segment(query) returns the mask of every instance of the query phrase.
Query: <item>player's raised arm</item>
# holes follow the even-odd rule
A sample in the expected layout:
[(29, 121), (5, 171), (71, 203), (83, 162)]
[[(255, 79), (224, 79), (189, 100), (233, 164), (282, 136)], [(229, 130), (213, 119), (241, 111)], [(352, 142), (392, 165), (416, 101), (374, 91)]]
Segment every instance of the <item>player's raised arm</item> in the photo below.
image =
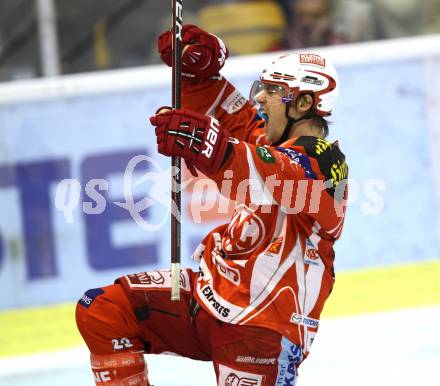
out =
[[(229, 54), (226, 46), (220, 38), (193, 25), (183, 25), (183, 31), (182, 42), (183, 46), (182, 61), (182, 109), (194, 111), (205, 115), (209, 115), (216, 118), (231, 135), (251, 143), (264, 143), (261, 127), (265, 123), (257, 116), (257, 111), (240, 92), (224, 77), (220, 73)], [(171, 31), (166, 31), (158, 37), (158, 51), (164, 63), (171, 67)]]
[[(336, 190), (340, 182), (347, 178), (347, 169), (344, 156), (336, 144), (331, 144), (320, 137), (310, 136), (295, 137), (276, 147), (259, 146), (234, 139), (230, 139), (228, 131), (214, 118), (186, 110), (177, 110), (157, 115), (151, 118), (151, 122), (156, 128), (158, 151), (167, 156), (176, 155), (181, 156), (217, 183), (220, 192), (224, 193), (223, 184), (228, 180), (227, 198), (250, 205), (280, 205), (288, 211), (317, 213), (321, 204), (325, 201), (326, 205), (335, 209), (338, 200), (343, 201), (345, 189)], [(336, 195), (336, 201), (334, 206), (330, 202)]]
[[(217, 183), (220, 192), (224, 193), (223, 184), (226, 178), (231, 187), (227, 192), (228, 198), (250, 204), (279, 206), (297, 213), (302, 212), (314, 215), (319, 211), (324, 217), (329, 214), (338, 218), (336, 211), (344, 199), (346, 192), (340, 182), (347, 178), (347, 168), (345, 158), (336, 144), (331, 144), (324, 139), (328, 131), (327, 123), (324, 118), (330, 114), (337, 95), (337, 75), (333, 66), (324, 58), (318, 55), (291, 54), (279, 58), (262, 71), (260, 79), (255, 82), (250, 94), (250, 99), (260, 106), (266, 117), (263, 128), (265, 138), (272, 146), (263, 146), (241, 139), (233, 138), (238, 129), (206, 115), (184, 110), (169, 113), (166, 118), (153, 117), (152, 122), (157, 127), (159, 151), (164, 155), (180, 155)], [(324, 211), (319, 208), (322, 203), (332, 210)], [(343, 216), (344, 210), (339, 208), (339, 217)]]

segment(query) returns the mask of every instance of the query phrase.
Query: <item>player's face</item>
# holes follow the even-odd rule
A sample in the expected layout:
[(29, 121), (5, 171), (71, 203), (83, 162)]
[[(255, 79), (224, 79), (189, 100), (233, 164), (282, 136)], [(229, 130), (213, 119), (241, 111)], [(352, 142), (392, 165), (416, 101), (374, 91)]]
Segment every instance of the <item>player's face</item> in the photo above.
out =
[(279, 86), (266, 84), (261, 89), (259, 93), (255, 95), (254, 100), (259, 104), (262, 111), (267, 117), (264, 129), (266, 134), (266, 139), (271, 142), (276, 142), (281, 136), (287, 123), (287, 119), (285, 116), (286, 105), (283, 103), (282, 98), (285, 91)]

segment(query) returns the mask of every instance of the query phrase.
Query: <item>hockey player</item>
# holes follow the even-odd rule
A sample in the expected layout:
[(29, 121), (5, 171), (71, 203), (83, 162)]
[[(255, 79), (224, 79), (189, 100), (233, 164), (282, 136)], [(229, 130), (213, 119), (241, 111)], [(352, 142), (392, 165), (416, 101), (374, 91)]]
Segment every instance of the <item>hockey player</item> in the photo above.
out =
[[(88, 290), (78, 303), (76, 316), (78, 327), (91, 353), (91, 364), (97, 385), (149, 385), (143, 353), (172, 353), (193, 359), (213, 362), (218, 386), (286, 386), (295, 384), (298, 367), (307, 355), (318, 329), (321, 311), (334, 283), (333, 261), (334, 257), (333, 244), (341, 234), (345, 212), (347, 166), (338, 145), (324, 140), (329, 131), (325, 117), (330, 115), (338, 93), (338, 81), (335, 69), (326, 58), (318, 54), (294, 53), (276, 59), (262, 71), (260, 79), (254, 82), (248, 101), (219, 72), (229, 54), (221, 39), (192, 25), (183, 27), (183, 109), (173, 111), (162, 107), (151, 119), (157, 137), (158, 151), (167, 156), (181, 156), (193, 172), (200, 171), (217, 183), (222, 194), (237, 202), (235, 212), (229, 223), (212, 229), (192, 256), (201, 264), (198, 272), (183, 268), (180, 277), (181, 302), (170, 302), (170, 274), (168, 270), (131, 274), (117, 279), (114, 285)], [(171, 66), (171, 33), (167, 32), (159, 37), (159, 52), (164, 62)]]

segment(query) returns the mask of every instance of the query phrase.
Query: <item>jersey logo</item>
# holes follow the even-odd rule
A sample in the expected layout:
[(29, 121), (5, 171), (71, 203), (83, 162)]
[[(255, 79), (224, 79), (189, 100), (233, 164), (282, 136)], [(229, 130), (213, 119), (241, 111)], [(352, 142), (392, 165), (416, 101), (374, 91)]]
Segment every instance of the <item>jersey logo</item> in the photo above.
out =
[(251, 373), (243, 371), (236, 370), (225, 365), (219, 364), (219, 379), (218, 386), (262, 386), (264, 378), (263, 375)]
[(235, 285), (240, 285), (241, 281), (241, 276), (239, 270), (233, 267), (229, 266), (220, 254), (218, 250), (214, 249), (211, 253), (213, 262), (215, 265), (219, 274)]
[(310, 158), (304, 154), (299, 153), (293, 149), (289, 148), (278, 147), (275, 149), (287, 155), (291, 160), (291, 164), (296, 164), (302, 167), (304, 171), (305, 175), (306, 178), (317, 179), (317, 175), (316, 174), (313, 170), (311, 165)]
[(88, 309), (95, 299), (95, 298), (104, 293), (104, 292), (105, 291), (100, 288), (93, 288), (95, 289), (90, 289), (85, 292), (82, 297), (79, 301), (79, 304)]
[(222, 250), (228, 255), (242, 255), (254, 251), (260, 243), (265, 237), (265, 227), (263, 222), (259, 216), (252, 210), (244, 205), (239, 205), (236, 210), (228, 229), (228, 236), (223, 238), (222, 243)]
[(283, 243), (283, 236), (279, 236), (281, 237), (274, 238), (271, 243), (267, 250), (267, 253), (278, 255), (280, 253), (281, 247)]
[(316, 249), (311, 248), (306, 251), (306, 255), (309, 259), (314, 260), (318, 259), (319, 257), (319, 256)]
[(256, 150), (257, 154), (262, 161), (266, 163), (275, 163), (275, 159), (270, 151), (267, 147), (256, 147)]
[(348, 175), (348, 167), (345, 161), (345, 156), (340, 150), (337, 142), (331, 143), (321, 138), (309, 137), (301, 137), (295, 141), (294, 146), (299, 146), (303, 147), (309, 156), (317, 161), (320, 169), (326, 180), (326, 185), (327, 191), (331, 196), (335, 197), (335, 190), (341, 182), (347, 179)]
[(241, 378), (237, 375), (234, 373), (230, 373), (226, 379), (225, 382), (225, 386), (253, 386), (258, 385), (260, 384), (258, 380), (258, 379), (246, 377)]
[(304, 261), (306, 264), (313, 265), (320, 265), (320, 260), (319, 262), (320, 256), (318, 252), (318, 251), (313, 244), (308, 238), (306, 241), (306, 245)]
[[(170, 270), (155, 270), (157, 271), (144, 272), (140, 272), (135, 274), (131, 274), (123, 277), (128, 281), (130, 288), (167, 288), (171, 287), (171, 274)], [(190, 283), (188, 273), (186, 270), (182, 269), (180, 273), (179, 280), (180, 288), (186, 291), (190, 291)]]
[(242, 109), (242, 107), (246, 105), (247, 100), (246, 99), (238, 90), (234, 90), (224, 101), (221, 105), (221, 106), (227, 113), (232, 114)]
[(315, 149), (316, 154), (319, 155), (326, 151), (327, 150), (332, 148), (331, 143), (321, 138), (317, 138), (316, 140)]
[(165, 283), (165, 279), (161, 272), (157, 271), (153, 271), (155, 272), (143, 272), (135, 274), (136, 275), (138, 279), (140, 284), (146, 284), (148, 285), (155, 284), (159, 286), (163, 285)]
[(332, 183), (335, 188), (339, 185), (340, 182), (347, 178), (348, 174), (348, 168), (346, 163), (339, 160), (336, 161), (336, 162), (332, 164), (330, 171), (332, 177), (331, 178)]
[(292, 323), (306, 326), (314, 328), (318, 328), (319, 324), (319, 320), (308, 317), (305, 316), (297, 313), (293, 313), (290, 320)]
[[(201, 292), (208, 302), (211, 307), (221, 316), (225, 318), (229, 316), (230, 310), (230, 309), (220, 303), (215, 296), (215, 294), (211, 286), (209, 285), (204, 286), (206, 287), (201, 288)], [(200, 283), (201, 287), (203, 284), (203, 280), (201, 280)]]

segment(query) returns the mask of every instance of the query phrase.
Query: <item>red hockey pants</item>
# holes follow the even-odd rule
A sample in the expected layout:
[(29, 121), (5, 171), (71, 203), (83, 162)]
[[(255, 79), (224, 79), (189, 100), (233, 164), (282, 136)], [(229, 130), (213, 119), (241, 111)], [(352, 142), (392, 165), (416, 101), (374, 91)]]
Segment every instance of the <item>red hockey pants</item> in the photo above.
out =
[[(213, 362), (218, 386), (250, 385), (255, 386), (284, 386), (295, 385), (297, 367), (302, 359), (301, 349), (276, 332), (263, 328), (251, 326), (242, 326), (220, 322), (201, 309), (194, 313), (194, 301), (191, 292), (181, 291), (181, 302), (170, 302), (170, 287), (148, 289), (144, 291), (144, 307), (134, 307), (121, 284), (115, 284), (110, 286), (88, 290), (78, 303), (76, 314), (77, 326), (91, 353), (98, 355), (111, 355), (127, 352), (142, 352), (148, 354), (173, 353), (192, 359)], [(191, 270), (186, 270), (192, 279), (195, 275)]]

